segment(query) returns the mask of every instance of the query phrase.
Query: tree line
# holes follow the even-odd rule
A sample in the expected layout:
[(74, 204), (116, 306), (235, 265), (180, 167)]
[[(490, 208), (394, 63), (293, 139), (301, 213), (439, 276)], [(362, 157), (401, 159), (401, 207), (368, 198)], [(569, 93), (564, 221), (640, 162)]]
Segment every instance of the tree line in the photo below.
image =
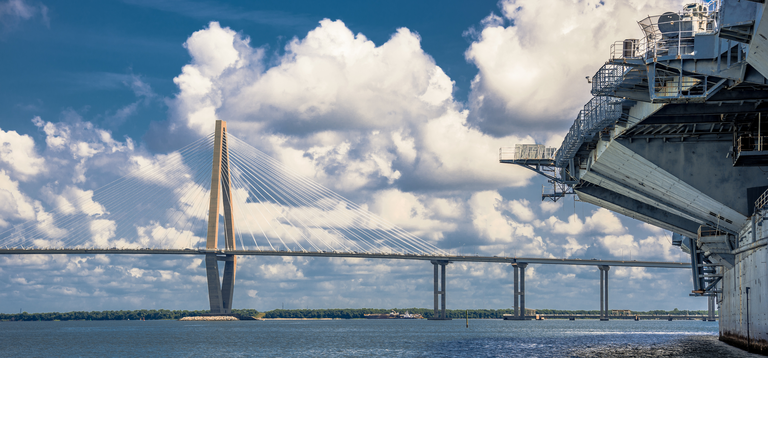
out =
[[(133, 320), (176, 320), (185, 317), (208, 315), (210, 311), (167, 310), (104, 311), (47, 312), (41, 313), (0, 314), (0, 321), (74, 321)], [(398, 308), (380, 309), (368, 308), (354, 309), (347, 308), (343, 309), (279, 309), (260, 313), (254, 309), (234, 309), (233, 314), (246, 317), (283, 318), (302, 318), (311, 319), (324, 318), (347, 319), (362, 319), (367, 314), (388, 314), (393, 311), (403, 314), (407, 312), (421, 315), (425, 318), (430, 318), (434, 316), (434, 309), (420, 308)], [(446, 310), (446, 316), (455, 319), (461, 319), (466, 317), (474, 319), (502, 319), (504, 314), (513, 314), (513, 309), (471, 309), (469, 310)], [(708, 311), (698, 310), (678, 310), (677, 308), (672, 311), (659, 310), (645, 311), (631, 311), (630, 315), (706, 315)], [(566, 310), (544, 309), (533, 310), (527, 309), (526, 314), (593, 315), (599, 315), (599, 310)]]
[[(211, 312), (206, 310), (201, 311), (175, 310), (169, 310), (161, 309), (159, 310), (108, 311), (85, 311), (30, 313), (25, 312), (18, 314), (0, 314), (0, 321), (81, 321), (128, 320), (177, 320), (184, 317), (197, 316), (205, 315)], [(232, 312), (237, 315), (248, 316), (255, 316), (259, 312), (253, 309), (237, 309)]]

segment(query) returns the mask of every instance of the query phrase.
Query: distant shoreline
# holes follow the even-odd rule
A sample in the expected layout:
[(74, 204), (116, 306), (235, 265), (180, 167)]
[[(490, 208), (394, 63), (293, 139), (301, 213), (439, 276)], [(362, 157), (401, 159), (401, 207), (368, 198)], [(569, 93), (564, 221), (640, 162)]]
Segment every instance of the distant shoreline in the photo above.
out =
[[(52, 312), (34, 313), (0, 314), (0, 321), (80, 321), (177, 320), (187, 317), (200, 317), (209, 315), (209, 311), (170, 310), (162, 309), (158, 310)], [(322, 320), (345, 319), (365, 319), (364, 314), (387, 314), (391, 311), (402, 313), (420, 314), (425, 318), (430, 318), (434, 313), (433, 309), (419, 308), (400, 308), (378, 309), (363, 308), (359, 309), (279, 309), (263, 312), (252, 309), (233, 309), (233, 315), (248, 319), (273, 320)], [(446, 310), (447, 316), (454, 319), (502, 319), (504, 314), (513, 314), (513, 309), (462, 309), (458, 310)], [(701, 310), (676, 310), (670, 311), (657, 310), (649, 311), (614, 311), (623, 315), (706, 315), (707, 311)], [(598, 310), (578, 310), (526, 309), (526, 315), (531, 316), (536, 314), (553, 315), (600, 315)]]

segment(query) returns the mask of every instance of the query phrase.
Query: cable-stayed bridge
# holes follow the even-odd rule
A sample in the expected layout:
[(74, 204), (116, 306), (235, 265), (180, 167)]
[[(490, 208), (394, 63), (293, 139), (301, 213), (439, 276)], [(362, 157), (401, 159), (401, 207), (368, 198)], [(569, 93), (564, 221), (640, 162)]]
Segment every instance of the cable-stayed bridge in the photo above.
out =
[[(690, 264), (682, 263), (473, 256), (453, 255), (410, 233), (321, 185), (298, 174), (227, 131), (226, 122), (218, 120), (213, 133), (190, 144), (175, 152), (152, 159), (135, 158), (135, 167), (122, 177), (91, 191), (68, 188), (56, 197), (56, 209), (51, 212), (39, 211), (36, 218), (0, 233), (0, 254), (79, 254), (203, 255), (205, 259), (211, 314), (231, 314), (238, 256), (290, 256), (421, 260), (433, 263), (435, 315), (445, 318), (446, 291), (445, 266), (456, 261), (508, 263), (514, 266), (515, 316), (524, 319), (525, 267), (530, 264), (598, 265), (601, 277), (601, 309), (608, 310), (607, 281), (609, 266), (689, 268)], [(224, 262), (223, 276), (220, 275), (219, 262)]]

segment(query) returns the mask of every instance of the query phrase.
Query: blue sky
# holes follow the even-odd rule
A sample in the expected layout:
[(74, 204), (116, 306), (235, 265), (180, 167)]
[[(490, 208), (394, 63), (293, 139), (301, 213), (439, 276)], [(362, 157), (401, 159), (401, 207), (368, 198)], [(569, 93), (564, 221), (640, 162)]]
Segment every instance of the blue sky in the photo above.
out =
[[(619, 3), (517, 0), (458, 2), (283, 2), (241, 2), (171, 1), (75, 2), (0, 0), (0, 56), (5, 60), (0, 67), (0, 136), (3, 146), (0, 155), (0, 224), (7, 227), (36, 220), (65, 200), (87, 193), (140, 158), (153, 161), (212, 131), (214, 118), (226, 119), (232, 132), (284, 164), (442, 248), (477, 254), (593, 258), (686, 260), (670, 243), (670, 233), (568, 198), (556, 204), (539, 200), (543, 180), (520, 168), (497, 164), (498, 148), (524, 142), (558, 146), (581, 106), (591, 98), (585, 78), (603, 65), (612, 41), (637, 36), (636, 19), (680, 7), (679, 2), (658, 0)], [(0, 312), (158, 308), (207, 309), (204, 267), (198, 259), (149, 259), (141, 257), (5, 257), (0, 272)], [(431, 267), (424, 263), (306, 259), (241, 259), (234, 303), (236, 308), (415, 307), (431, 307)], [(611, 307), (618, 309), (705, 309), (705, 300), (689, 298), (690, 272), (683, 270), (619, 270), (612, 270)], [(530, 266), (527, 305), (533, 308), (594, 309), (598, 306), (597, 269)], [(511, 308), (510, 268), (488, 264), (450, 265), (448, 308)]]

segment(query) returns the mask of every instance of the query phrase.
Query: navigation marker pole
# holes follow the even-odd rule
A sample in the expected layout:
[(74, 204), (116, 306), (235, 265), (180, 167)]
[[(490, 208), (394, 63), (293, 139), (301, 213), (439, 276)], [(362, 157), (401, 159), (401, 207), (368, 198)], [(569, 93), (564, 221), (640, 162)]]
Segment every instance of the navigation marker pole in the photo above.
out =
[[(218, 247), (219, 204), (223, 202), (225, 245), (225, 251), (234, 251), (236, 247), (235, 240), (234, 217), (232, 206), (232, 197), (228, 145), (227, 147), (226, 121), (216, 119), (209, 209), (206, 245), (206, 266), (211, 314), (230, 314), (232, 310), (232, 304), (235, 280), (237, 257), (230, 253), (219, 257), (216, 252)], [(219, 280), (218, 260), (225, 261), (223, 280)]]

